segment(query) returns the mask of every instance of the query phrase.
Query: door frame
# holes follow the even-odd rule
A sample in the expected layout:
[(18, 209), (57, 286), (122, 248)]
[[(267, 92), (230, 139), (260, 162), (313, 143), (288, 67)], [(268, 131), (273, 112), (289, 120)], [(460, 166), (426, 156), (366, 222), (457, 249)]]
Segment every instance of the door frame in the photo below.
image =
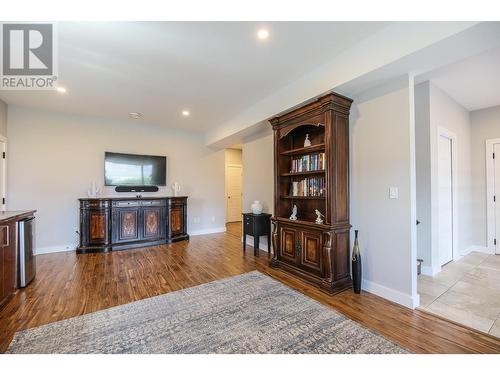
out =
[[(235, 167), (240, 168), (242, 173), (243, 173), (243, 165), (241, 164), (226, 164), (225, 167), (225, 194), (224, 198), (225, 204), (225, 223), (229, 222), (228, 219), (228, 197), (227, 199), (228, 193), (228, 182), (227, 178), (228, 174), (228, 168), (233, 167)], [(243, 211), (243, 177), (242, 175), (241, 192), (241, 214)], [(242, 220), (241, 215), (239, 221), (241, 221)]]
[[(6, 199), (7, 195), (7, 185), (6, 181), (7, 175), (7, 164), (6, 160), (7, 154), (7, 138), (1, 135), (0, 136), (0, 154), (2, 166), (3, 166), (2, 171), (3, 174), (2, 179), (2, 184), (1, 189), (2, 187), (3, 196), (0, 196), (0, 208), (3, 210), (7, 209), (6, 208), (6, 204), (2, 203), (2, 198)], [(2, 154), (5, 153), (6, 157), (4, 159), (2, 155)]]
[[(452, 260), (455, 261), (461, 258), (461, 256), (458, 252), (457, 248), (458, 240), (458, 203), (458, 172), (458, 159), (458, 137), (455, 133), (443, 127), (438, 126), (437, 129), (438, 137), (437, 148), (437, 153), (439, 156), (439, 137), (443, 137), (450, 140), (451, 144), (451, 156), (452, 160), (451, 164), (452, 172), (452, 224), (452, 237), (453, 241), (452, 246)], [(436, 222), (436, 232), (439, 239), (439, 228)], [(439, 192), (437, 192), (437, 201), (439, 201)], [(435, 169), (439, 171), (438, 164)], [(439, 269), (443, 266), (439, 263)], [(439, 252), (439, 245), (436, 250)], [(437, 178), (439, 178), (439, 172), (437, 174)], [(439, 163), (438, 158), (436, 163)]]
[(495, 203), (493, 199), (494, 195), (494, 185), (495, 181), (494, 174), (494, 170), (493, 153), (495, 144), (500, 144), (500, 137), (495, 139), (489, 139), (485, 141), (486, 176), (486, 191), (487, 213), (487, 247), (489, 252), (500, 254), (500, 244), (498, 244), (500, 239), (497, 239), (497, 245), (495, 246), (494, 242), (496, 235)]

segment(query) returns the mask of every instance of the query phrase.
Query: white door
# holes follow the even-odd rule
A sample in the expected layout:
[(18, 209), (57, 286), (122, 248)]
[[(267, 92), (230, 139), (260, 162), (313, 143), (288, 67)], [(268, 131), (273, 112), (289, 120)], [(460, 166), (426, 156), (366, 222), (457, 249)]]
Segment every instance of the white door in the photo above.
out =
[(440, 135), (438, 142), (438, 208), (439, 212), (438, 217), (438, 246), (440, 265), (443, 265), (453, 260), (453, 180), (452, 139)]
[(495, 224), (496, 254), (500, 254), (500, 242), (499, 244), (500, 236), (500, 143), (496, 143), (494, 146), (494, 152), (495, 156), (494, 163), (494, 181), (495, 209), (494, 207), (495, 213)]
[(226, 205), (227, 209), (226, 222), (230, 222), (241, 221), (242, 205), (242, 166), (227, 166), (226, 171)]

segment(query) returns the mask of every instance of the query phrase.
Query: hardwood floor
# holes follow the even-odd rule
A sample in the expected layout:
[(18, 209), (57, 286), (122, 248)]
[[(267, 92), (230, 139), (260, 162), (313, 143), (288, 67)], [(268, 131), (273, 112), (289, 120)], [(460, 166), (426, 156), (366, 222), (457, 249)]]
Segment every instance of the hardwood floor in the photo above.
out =
[(282, 272), (269, 267), (267, 254), (262, 251), (260, 257), (255, 257), (248, 250), (243, 257), (240, 237), (235, 230), (225, 233), (192, 237), (190, 241), (156, 247), (101, 254), (78, 255), (74, 252), (70, 252), (41, 255), (37, 257), (37, 277), (27, 288), (19, 292), (0, 312), (0, 350), (5, 351), (16, 331), (25, 329), (126, 303), (254, 270), (258, 270), (313, 298), (414, 352), (421, 353), (500, 353), (500, 340), (442, 319), (421, 311), (414, 311), (389, 302), (369, 293), (355, 294), (348, 290), (335, 296), (327, 295), (317, 289)]

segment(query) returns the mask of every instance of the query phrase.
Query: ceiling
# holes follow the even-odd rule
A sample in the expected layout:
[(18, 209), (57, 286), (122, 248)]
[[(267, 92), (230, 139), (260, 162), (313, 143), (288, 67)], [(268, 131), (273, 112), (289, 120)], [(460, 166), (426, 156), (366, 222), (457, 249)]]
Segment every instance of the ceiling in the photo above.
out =
[[(387, 22), (131, 22), (91, 23), (65, 22), (58, 25), (59, 84), (67, 89), (66, 95), (51, 91), (0, 91), (0, 98), (9, 104), (54, 111), (110, 118), (117, 120), (151, 124), (203, 133), (217, 126), (281, 88), (376, 32), (388, 26)], [(270, 31), (269, 40), (257, 40), (256, 33), (263, 26)], [(140, 112), (144, 116), (138, 120), (129, 120), (128, 112)], [(182, 116), (181, 112), (186, 109), (190, 111), (190, 117)]]
[(429, 80), (468, 110), (471, 111), (490, 107), (500, 105), (500, 48), (497, 47), (486, 52), (468, 58), (461, 61), (444, 67), (427, 74), (425, 78)]

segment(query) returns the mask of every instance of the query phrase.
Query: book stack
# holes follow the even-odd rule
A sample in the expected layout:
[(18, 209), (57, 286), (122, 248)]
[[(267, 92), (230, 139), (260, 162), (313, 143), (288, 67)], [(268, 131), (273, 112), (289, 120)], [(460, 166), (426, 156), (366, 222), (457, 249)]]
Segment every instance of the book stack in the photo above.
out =
[(325, 194), (325, 177), (314, 177), (312, 178), (306, 178), (302, 180), (298, 181), (293, 181), (291, 187), (290, 196), (302, 196), (323, 197)]
[(305, 155), (299, 158), (292, 160), (291, 173), (300, 172), (321, 170), (325, 170), (325, 152), (321, 153), (317, 153)]

